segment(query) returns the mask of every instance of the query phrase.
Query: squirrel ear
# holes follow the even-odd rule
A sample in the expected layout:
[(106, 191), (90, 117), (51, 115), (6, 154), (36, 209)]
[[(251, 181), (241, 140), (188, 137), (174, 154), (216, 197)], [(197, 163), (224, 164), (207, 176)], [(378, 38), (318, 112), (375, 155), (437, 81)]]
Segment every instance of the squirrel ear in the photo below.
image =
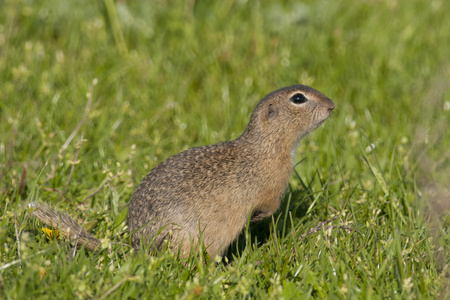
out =
[(273, 118), (277, 116), (278, 112), (278, 110), (273, 104), (269, 104), (267, 110), (267, 118), (268, 120), (272, 120)]

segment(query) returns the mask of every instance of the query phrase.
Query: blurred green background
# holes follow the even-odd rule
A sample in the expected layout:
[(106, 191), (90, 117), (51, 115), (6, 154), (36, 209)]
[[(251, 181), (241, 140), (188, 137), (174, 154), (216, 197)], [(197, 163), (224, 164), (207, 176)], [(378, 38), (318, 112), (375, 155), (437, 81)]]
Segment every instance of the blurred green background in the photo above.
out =
[[(14, 222), (16, 214), (24, 256), (49, 248), (50, 252), (22, 262), (23, 267), (0, 267), (0, 284), (5, 298), (19, 298), (25, 295), (63, 297), (126, 296), (137, 298), (153, 290), (155, 297), (264, 297), (403, 297), (436, 298), (448, 284), (448, 233), (450, 201), (450, 31), (450, 1), (385, 1), (381, 0), (317, 1), (33, 1), (3, 0), (0, 4), (0, 186), (1, 229), (0, 262), (3, 266), (19, 259)], [(309, 85), (333, 99), (337, 107), (328, 121), (302, 142), (297, 154), (298, 164), (281, 210), (274, 219), (265, 221), (251, 233), (265, 239), (234, 253), (233, 264), (211, 263), (185, 272), (174, 256), (162, 253), (150, 264), (144, 254), (133, 258), (79, 252), (72, 265), (68, 248), (45, 240), (23, 204), (35, 200), (48, 202), (78, 217), (98, 220), (94, 234), (116, 241), (126, 239), (126, 229), (115, 224), (141, 179), (160, 162), (184, 149), (236, 138), (243, 132), (254, 107), (263, 96), (276, 89), (298, 83)], [(312, 235), (310, 243), (299, 243), (294, 258), (284, 248), (292, 243), (289, 231), (299, 235), (334, 215), (340, 216), (336, 225), (349, 224), (361, 234), (351, 238), (342, 230), (329, 240), (328, 255), (334, 258), (333, 263), (321, 258), (323, 246)], [(148, 265), (153, 278), (139, 276), (138, 264)], [(86, 276), (92, 254), (99, 267)], [(78, 282), (71, 285), (72, 274), (82, 274)], [(256, 263), (260, 261), (257, 275), (249, 276)], [(274, 254), (283, 268), (271, 264)], [(61, 264), (44, 263), (58, 257)], [(330, 236), (321, 232), (322, 241)]]

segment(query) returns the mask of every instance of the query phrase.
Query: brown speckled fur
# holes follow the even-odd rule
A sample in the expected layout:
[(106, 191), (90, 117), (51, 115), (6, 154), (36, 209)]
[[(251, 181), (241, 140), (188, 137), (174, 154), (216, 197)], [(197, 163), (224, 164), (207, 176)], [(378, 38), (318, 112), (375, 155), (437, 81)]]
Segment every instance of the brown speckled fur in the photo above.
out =
[[(334, 103), (321, 93), (309, 87), (301, 85), (295, 85), (272, 92), (262, 99), (253, 112), (249, 123), (244, 133), (235, 140), (208, 146), (190, 149), (167, 159), (151, 171), (144, 179), (133, 195), (129, 204), (128, 221), (132, 235), (133, 247), (138, 247), (142, 242), (147, 244), (153, 241), (152, 247), (160, 248), (166, 240), (174, 250), (180, 250), (183, 256), (188, 256), (192, 248), (198, 245), (200, 231), (205, 246), (210, 256), (221, 254), (238, 235), (245, 225), (250, 214), (252, 222), (258, 221), (271, 215), (278, 209), (294, 165), (294, 154), (300, 139), (319, 126), (327, 119), (334, 108)], [(33, 215), (48, 224), (61, 224), (61, 229), (67, 229), (67, 235), (77, 233), (83, 237), (79, 244), (85, 244), (86, 249), (92, 250), (98, 247), (99, 241), (85, 231), (68, 217), (53, 211), (45, 205), (33, 204)], [(302, 93), (309, 101), (296, 105), (290, 98), (297, 93)]]
[[(191, 242), (196, 245), (201, 231), (203, 241), (210, 256), (221, 254), (243, 229), (251, 212), (252, 216), (251, 221), (258, 221), (273, 214), (279, 207), (281, 198), (287, 186), (294, 164), (293, 155), (300, 139), (325, 121), (335, 106), (331, 100), (319, 92), (307, 86), (296, 85), (275, 91), (262, 99), (255, 109), (246, 130), (238, 139), (209, 146), (190, 149), (167, 159), (151, 171), (144, 179), (133, 195), (129, 206), (128, 221), (131, 231), (141, 228), (132, 235), (133, 246), (138, 247), (142, 241), (148, 243), (154, 238), (153, 246), (160, 247), (166, 239), (175, 248), (179, 247), (183, 255), (188, 255), (191, 249)], [(290, 99), (295, 93), (302, 93), (309, 100), (302, 104), (293, 104)]]

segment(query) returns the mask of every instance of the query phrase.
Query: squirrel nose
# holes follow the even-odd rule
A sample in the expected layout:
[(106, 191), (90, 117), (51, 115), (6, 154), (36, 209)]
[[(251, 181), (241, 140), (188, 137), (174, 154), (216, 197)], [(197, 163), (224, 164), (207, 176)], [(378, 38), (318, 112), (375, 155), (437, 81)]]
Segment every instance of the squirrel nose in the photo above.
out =
[(335, 105), (333, 101), (329, 99), (329, 103), (328, 110), (331, 112), (335, 107)]

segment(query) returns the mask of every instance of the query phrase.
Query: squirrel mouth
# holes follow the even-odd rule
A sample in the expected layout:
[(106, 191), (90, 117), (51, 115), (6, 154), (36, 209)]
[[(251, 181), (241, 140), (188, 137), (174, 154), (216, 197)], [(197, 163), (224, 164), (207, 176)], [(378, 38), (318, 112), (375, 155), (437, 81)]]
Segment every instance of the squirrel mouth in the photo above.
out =
[(320, 126), (324, 123), (326, 123), (324, 122), (328, 119), (326, 118), (322, 120), (317, 123), (316, 122), (315, 128), (319, 127)]
[(324, 123), (325, 123), (325, 121), (329, 118), (331, 114), (331, 110), (330, 110), (328, 115), (322, 119), (322, 120), (317, 123), (316, 124), (315, 128), (319, 127), (320, 126)]

